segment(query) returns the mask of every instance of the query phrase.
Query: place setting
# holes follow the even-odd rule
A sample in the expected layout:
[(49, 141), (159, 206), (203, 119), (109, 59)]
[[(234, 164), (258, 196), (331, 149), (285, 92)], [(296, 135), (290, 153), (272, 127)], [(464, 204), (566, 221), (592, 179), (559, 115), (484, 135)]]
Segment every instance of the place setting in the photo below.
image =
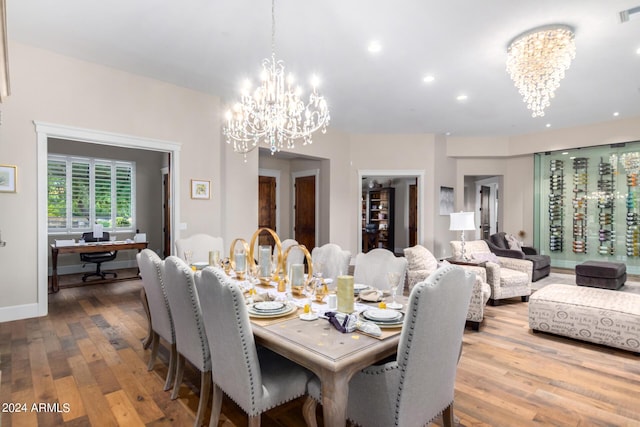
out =
[(249, 315), (256, 318), (275, 318), (288, 315), (296, 311), (298, 307), (291, 302), (285, 301), (263, 301), (250, 304), (247, 308)]

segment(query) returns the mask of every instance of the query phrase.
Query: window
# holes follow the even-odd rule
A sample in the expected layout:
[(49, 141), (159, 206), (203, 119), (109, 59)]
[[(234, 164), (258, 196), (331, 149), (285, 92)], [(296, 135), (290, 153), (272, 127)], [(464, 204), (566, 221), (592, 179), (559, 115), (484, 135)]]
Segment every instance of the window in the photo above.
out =
[(131, 162), (84, 158), (51, 154), (48, 158), (48, 232), (79, 232), (91, 230), (95, 223), (102, 224), (106, 231), (130, 231), (135, 229), (135, 163)]

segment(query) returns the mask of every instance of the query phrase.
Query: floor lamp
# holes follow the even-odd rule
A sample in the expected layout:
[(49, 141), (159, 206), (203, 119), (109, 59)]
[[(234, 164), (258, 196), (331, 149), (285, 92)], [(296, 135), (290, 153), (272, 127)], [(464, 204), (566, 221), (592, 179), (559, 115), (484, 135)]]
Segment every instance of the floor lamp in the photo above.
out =
[(475, 217), (474, 212), (461, 212), (457, 213), (450, 213), (450, 231), (461, 231), (461, 256), (463, 260), (468, 261), (469, 259), (465, 252), (465, 236), (464, 234), (466, 230), (475, 230)]

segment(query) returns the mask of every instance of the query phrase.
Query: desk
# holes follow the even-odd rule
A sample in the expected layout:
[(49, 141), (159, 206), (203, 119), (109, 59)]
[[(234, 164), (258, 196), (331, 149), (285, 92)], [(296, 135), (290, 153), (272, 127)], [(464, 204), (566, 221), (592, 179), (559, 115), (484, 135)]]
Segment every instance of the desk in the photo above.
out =
[[(345, 426), (350, 380), (355, 373), (372, 364), (396, 353), (400, 337), (400, 332), (385, 339), (378, 339), (356, 332), (348, 334), (340, 333), (324, 319), (308, 322), (294, 318), (263, 326), (252, 322), (252, 328), (257, 343), (305, 367), (315, 373), (321, 381), (324, 425), (334, 427)], [(398, 299), (405, 305), (408, 298)]]
[(51, 244), (52, 261), (52, 292), (58, 292), (59, 288), (57, 269), (57, 264), (58, 254), (86, 253), (105, 252), (121, 250), (126, 250), (137, 249), (139, 252), (148, 247), (148, 242), (133, 242), (129, 243), (122, 241), (116, 241), (114, 242), (101, 242), (77, 244), (66, 246), (56, 246), (55, 244)]

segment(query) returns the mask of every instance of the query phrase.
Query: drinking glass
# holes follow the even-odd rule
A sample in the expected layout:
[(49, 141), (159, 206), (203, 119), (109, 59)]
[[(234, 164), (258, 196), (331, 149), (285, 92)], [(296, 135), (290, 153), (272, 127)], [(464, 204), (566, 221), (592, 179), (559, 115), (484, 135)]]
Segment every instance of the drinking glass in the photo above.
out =
[(389, 283), (392, 294), (392, 303), (387, 304), (387, 307), (393, 309), (398, 309), (402, 308), (402, 304), (396, 303), (396, 295), (400, 280), (400, 274), (397, 272), (388, 272), (387, 278)]
[(193, 252), (190, 250), (185, 250), (184, 253), (185, 262), (190, 266), (192, 263), (193, 256)]

